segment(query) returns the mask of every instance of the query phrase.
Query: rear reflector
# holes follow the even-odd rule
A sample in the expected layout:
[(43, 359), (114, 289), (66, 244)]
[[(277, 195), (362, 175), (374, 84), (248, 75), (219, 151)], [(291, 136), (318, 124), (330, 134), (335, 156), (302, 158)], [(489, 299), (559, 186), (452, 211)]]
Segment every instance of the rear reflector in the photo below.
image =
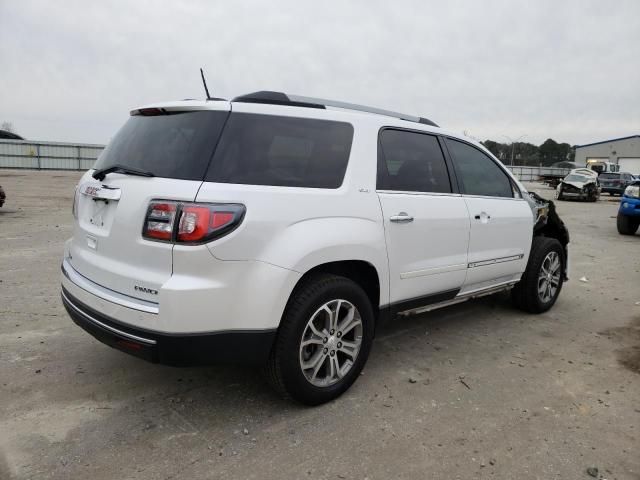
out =
[(152, 201), (149, 205), (142, 236), (150, 240), (171, 241), (176, 243), (195, 244), (208, 242), (227, 234), (236, 228), (242, 221), (246, 210), (243, 204), (221, 204), (183, 203), (164, 201)]
[(129, 341), (122, 340), (118, 340), (116, 343), (120, 346), (127, 349), (134, 350), (141, 350), (143, 347), (143, 345)]

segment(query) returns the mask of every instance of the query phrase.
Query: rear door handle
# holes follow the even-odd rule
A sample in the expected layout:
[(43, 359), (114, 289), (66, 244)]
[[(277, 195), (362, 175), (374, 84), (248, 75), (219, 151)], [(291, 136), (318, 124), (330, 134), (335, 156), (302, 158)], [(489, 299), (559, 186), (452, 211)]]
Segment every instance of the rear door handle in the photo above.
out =
[(413, 221), (414, 217), (409, 215), (405, 212), (400, 212), (398, 215), (394, 215), (390, 217), (390, 221), (396, 223), (408, 223)]
[(488, 219), (489, 221), (491, 217), (485, 212), (481, 212), (480, 214), (476, 214), (474, 218), (483, 222), (484, 223), (488, 222)]

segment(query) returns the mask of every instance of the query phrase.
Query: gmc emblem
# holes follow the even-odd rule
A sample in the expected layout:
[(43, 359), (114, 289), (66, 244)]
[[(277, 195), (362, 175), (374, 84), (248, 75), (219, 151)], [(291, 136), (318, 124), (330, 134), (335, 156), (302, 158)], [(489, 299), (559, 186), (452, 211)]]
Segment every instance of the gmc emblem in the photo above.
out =
[(95, 197), (101, 189), (100, 187), (92, 186), (87, 186), (84, 191), (85, 195)]

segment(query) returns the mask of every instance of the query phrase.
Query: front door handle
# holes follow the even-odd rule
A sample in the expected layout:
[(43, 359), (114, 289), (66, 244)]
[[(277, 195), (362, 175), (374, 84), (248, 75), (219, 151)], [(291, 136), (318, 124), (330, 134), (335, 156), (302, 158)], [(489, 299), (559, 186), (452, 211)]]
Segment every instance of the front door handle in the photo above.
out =
[(408, 223), (413, 221), (414, 217), (409, 215), (405, 212), (400, 212), (399, 214), (391, 216), (389, 221), (396, 223)]

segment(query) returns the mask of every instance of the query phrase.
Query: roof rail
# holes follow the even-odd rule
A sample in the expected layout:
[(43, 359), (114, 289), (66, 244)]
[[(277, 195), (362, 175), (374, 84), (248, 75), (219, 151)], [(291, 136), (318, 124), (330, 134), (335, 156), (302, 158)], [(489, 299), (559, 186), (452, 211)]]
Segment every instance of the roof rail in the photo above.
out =
[(338, 101), (295, 95), (286, 94), (281, 92), (267, 91), (260, 91), (236, 97), (231, 102), (272, 104), (324, 109), (328, 107), (351, 110), (375, 114), (392, 117), (404, 120), (428, 125), (438, 127), (436, 123), (426, 118), (385, 110), (377, 108)]

